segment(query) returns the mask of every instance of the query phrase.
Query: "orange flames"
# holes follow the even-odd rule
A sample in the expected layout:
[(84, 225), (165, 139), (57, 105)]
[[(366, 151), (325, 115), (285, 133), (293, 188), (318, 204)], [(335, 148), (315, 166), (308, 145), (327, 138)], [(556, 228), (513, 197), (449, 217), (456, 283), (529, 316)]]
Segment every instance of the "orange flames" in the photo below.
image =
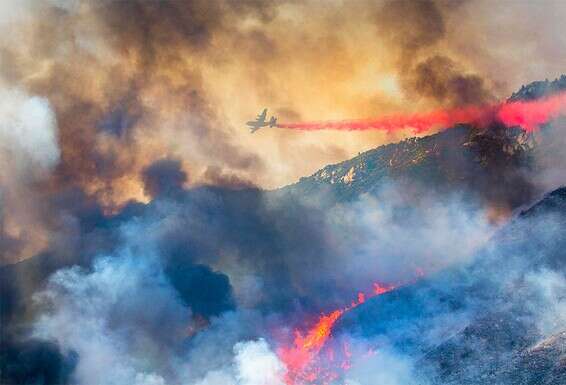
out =
[(286, 366), (287, 372), (285, 380), (288, 385), (318, 384), (328, 384), (339, 377), (336, 367), (346, 371), (350, 366), (350, 354), (348, 344), (343, 344), (341, 352), (335, 352), (333, 348), (327, 346), (333, 327), (343, 314), (363, 303), (369, 298), (380, 295), (395, 289), (394, 285), (382, 285), (374, 282), (372, 292), (368, 294), (362, 292), (358, 293), (357, 300), (352, 302), (350, 306), (321, 315), (313, 327), (304, 334), (295, 329), (295, 338), (292, 346), (278, 348), (278, 355)]
[(566, 113), (566, 91), (543, 99), (528, 101), (519, 101), (502, 103), (493, 105), (471, 106), (446, 110), (438, 110), (430, 112), (404, 115), (400, 114), (388, 116), (376, 119), (367, 119), (332, 121), (323, 121), (288, 123), (281, 123), (276, 126), (283, 128), (302, 130), (322, 130), (327, 129), (352, 131), (359, 130), (379, 130), (391, 132), (408, 128), (412, 129), (414, 133), (423, 133), (436, 128), (448, 128), (460, 123), (469, 123), (481, 127), (485, 127), (494, 121), (499, 121), (509, 127), (519, 126), (528, 131), (536, 130), (542, 125)]

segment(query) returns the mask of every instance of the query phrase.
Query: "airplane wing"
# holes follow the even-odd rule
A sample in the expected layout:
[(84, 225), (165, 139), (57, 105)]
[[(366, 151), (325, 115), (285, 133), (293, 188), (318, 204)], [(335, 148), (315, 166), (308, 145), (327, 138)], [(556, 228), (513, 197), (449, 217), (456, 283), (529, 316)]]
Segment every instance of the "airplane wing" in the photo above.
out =
[(258, 121), (264, 122), (267, 114), (267, 108), (266, 108), (257, 116), (257, 121), (260, 122)]

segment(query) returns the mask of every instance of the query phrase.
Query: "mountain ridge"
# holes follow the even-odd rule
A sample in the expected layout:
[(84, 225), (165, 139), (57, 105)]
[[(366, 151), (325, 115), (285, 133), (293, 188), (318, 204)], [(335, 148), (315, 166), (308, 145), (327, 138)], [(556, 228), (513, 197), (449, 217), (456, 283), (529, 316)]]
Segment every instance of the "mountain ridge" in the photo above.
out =
[[(295, 223), (309, 220), (310, 213), (301, 205), (304, 200), (317, 200), (324, 215), (326, 207), (353, 201), (365, 194), (375, 194), (390, 181), (405, 186), (417, 186), (416, 195), (425, 187), (447, 195), (454, 190), (462, 191), (469, 198), (515, 209), (532, 203), (535, 195), (521, 174), (530, 167), (529, 158), (533, 144), (532, 138), (519, 129), (509, 129), (495, 125), (485, 132), (466, 125), (459, 125), (454, 128), (421, 138), (410, 138), (400, 142), (375, 148), (346, 161), (327, 166), (296, 183), (274, 191), (248, 190), (236, 191), (215, 187), (182, 189), (148, 203), (131, 203), (118, 213), (106, 216), (98, 205), (70, 209), (80, 225), (87, 223), (75, 258), (66, 258), (46, 252), (14, 265), (0, 266), (0, 321), (11, 328), (3, 328), (2, 333), (14, 334), (13, 339), (19, 340), (21, 331), (29, 326), (31, 296), (44, 285), (51, 273), (66, 266), (79, 265), (88, 269), (90, 261), (101, 253), (111, 252), (111, 245), (118, 242), (114, 231), (129, 220), (160, 214), (159, 208), (172, 202), (178, 212), (185, 204), (188, 209), (175, 215), (192, 218), (200, 213), (202, 222), (194, 221), (186, 222), (197, 227), (193, 239), (187, 234), (171, 246), (172, 235), (164, 241), (163, 250), (171, 260), (191, 264), (193, 256), (215, 254), (219, 243), (226, 248), (269, 256), (272, 264), (280, 263), (275, 258), (298, 254), (302, 261), (316, 258), (321, 251), (310, 243), (325, 235), (318, 232), (319, 218), (314, 217), (310, 233), (303, 234)], [(418, 297), (411, 296), (411, 291), (425, 283), (418, 283), (369, 300), (355, 309), (348, 317), (365, 312), (373, 317), (371, 309), (374, 304), (405, 296), (406, 307), (391, 306), (388, 311), (394, 316), (408, 310), (400, 325), (406, 325), (414, 314), (425, 310), (428, 317), (435, 314), (420, 306)], [(562, 337), (546, 342), (528, 338), (515, 360), (517, 366), (529, 366), (542, 354), (552, 359), (561, 346)], [(527, 219), (539, 212), (562, 213), (566, 190), (560, 189), (552, 192), (517, 217)], [(445, 311), (463, 308), (462, 299), (432, 284), (426, 290), (434, 290)], [(264, 199), (281, 198), (282, 203), (274, 209), (277, 221), (267, 222)], [(438, 357), (434, 364), (455, 358), (450, 347), (442, 344), (429, 357)], [(460, 375), (465, 368), (457, 366), (441, 377), (439, 383), (468, 379)], [(444, 272), (444, 281), (450, 278), (464, 289), (469, 290), (462, 275), (452, 276)], [(482, 301), (492, 293), (488, 290), (494, 282), (482, 281), (477, 285), (489, 285), (475, 290), (482, 293)], [(15, 356), (26, 347), (14, 349), (0, 346), (0, 355)], [(505, 330), (511, 333), (516, 325), (512, 320), (501, 318)], [(54, 354), (53, 347), (41, 345), (37, 354)], [(527, 97), (537, 93), (528, 86), (517, 97)], [(481, 334), (489, 330), (489, 319), (476, 330)], [(415, 336), (410, 335), (401, 340), (408, 346), (415, 343)], [(25, 277), (27, 281), (23, 291), (14, 277)], [(267, 295), (273, 301), (283, 301), (274, 290)], [(509, 250), (514, 250), (514, 237), (505, 238)], [(197, 236), (212, 234), (212, 242), (208, 243)], [(534, 86), (554, 90), (547, 81)], [(540, 248), (541, 242), (534, 242), (532, 248)], [(559, 257), (548, 266), (562, 262)], [(14, 321), (15, 315), (22, 316), (23, 320)], [(453, 293), (462, 295), (457, 286)], [(468, 330), (474, 340), (477, 334)], [(562, 248), (561, 242), (552, 251)], [(435, 276), (425, 282), (434, 282)], [(512, 377), (517, 373), (509, 369)], [(229, 227), (231, 232), (221, 232)], [(279, 283), (285, 283), (284, 275)]]
[[(412, 178), (414, 182), (428, 184), (432, 181), (439, 188), (439, 192), (443, 192), (455, 186), (469, 193), (475, 198), (513, 210), (526, 204), (538, 195), (520, 173), (530, 172), (530, 158), (536, 143), (533, 135), (519, 128), (506, 128), (494, 123), (483, 131), (466, 124), (460, 124), (427, 136), (407, 138), (399, 142), (386, 144), (364, 152), (350, 159), (323, 167), (311, 175), (278, 190), (296, 197), (324, 194), (332, 204), (355, 199), (363, 194), (371, 194), (387, 181), (401, 181)], [(523, 86), (509, 97), (508, 101), (526, 101), (544, 97), (566, 90), (566, 74), (552, 81), (536, 81)], [(488, 191), (487, 186), (491, 189), (495, 186), (495, 194)], [(477, 193), (472, 192), (479, 187), (481, 191)], [(498, 199), (503, 194), (504, 200)]]
[[(547, 194), (529, 208), (522, 211), (496, 233), (470, 264), (448, 269), (427, 277), (416, 283), (368, 300), (351, 311), (336, 326), (337, 332), (360, 333), (365, 337), (395, 335), (406, 328), (408, 337), (397, 341), (396, 350), (418, 357), (418, 368), (416, 375), (425, 377), (434, 384), (542, 384), (558, 385), (566, 382), (566, 327), (559, 318), (549, 335), (540, 324), (541, 312), (548, 311), (549, 304), (541, 299), (538, 286), (528, 282), (566, 277), (566, 258), (562, 252), (566, 247), (566, 239), (562, 230), (566, 225), (566, 187), (561, 187)], [(443, 327), (455, 330), (449, 337), (432, 346), (426, 340), (427, 330), (448, 315), (459, 314), (464, 308), (467, 316)]]

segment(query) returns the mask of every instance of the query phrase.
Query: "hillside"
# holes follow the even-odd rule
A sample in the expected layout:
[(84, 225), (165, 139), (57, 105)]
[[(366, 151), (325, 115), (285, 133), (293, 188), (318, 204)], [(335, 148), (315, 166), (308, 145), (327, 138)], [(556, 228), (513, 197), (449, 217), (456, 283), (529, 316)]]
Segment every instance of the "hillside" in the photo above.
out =
[[(525, 176), (532, 172), (531, 155), (538, 144), (521, 130), (496, 126), (480, 131), (464, 124), (435, 134), (378, 147), (349, 160), (326, 167), (292, 185), (273, 191), (250, 189), (236, 191), (220, 187), (185, 188), (176, 184), (148, 203), (132, 202), (116, 213), (106, 213), (96, 199), (80, 191), (69, 191), (65, 209), (80, 231), (72, 234), (72, 242), (54, 242), (45, 252), (17, 264), (0, 267), (0, 338), (0, 362), (10, 370), (0, 371), (0, 383), (27, 383), (63, 383), (78, 359), (47, 341), (27, 339), (27, 332), (41, 308), (32, 301), (33, 294), (45, 287), (48, 277), (57, 271), (76, 264), (91, 272), (92, 262), (101, 255), (121, 255), (125, 229), (143, 223), (156, 223), (142, 234), (154, 241), (173, 289), (204, 322), (235, 307), (230, 278), (209, 261), (253, 268), (253, 281), (243, 283), (262, 289), (260, 295), (250, 301), (258, 312), (280, 311), (298, 319), (297, 310), (318, 314), (343, 305), (344, 298), (352, 298), (348, 272), (336, 268), (335, 261), (350, 261), (360, 243), (368, 239), (356, 232), (359, 213), (365, 208), (353, 208), (353, 223), (328, 225), (331, 207), (355, 201), (365, 194), (377, 196), (391, 181), (415, 196), (397, 206), (388, 207), (402, 215), (393, 215), (387, 223), (407, 232), (405, 217), (418, 218), (429, 202), (419, 203), (426, 192), (442, 202), (445, 194), (460, 193), (466, 202), (486, 203), (512, 210), (531, 204), (538, 193)], [(342, 319), (335, 330), (371, 337), (386, 335), (395, 341), (395, 348), (412, 358), (433, 383), (474, 384), (532, 384), (531, 373), (553, 385), (564, 376), (564, 327), (543, 334), (535, 325), (534, 309), (546, 309), (548, 304), (539, 301), (532, 288), (520, 285), (543, 271), (564, 275), (566, 208), (566, 188), (551, 193), (504, 227), (471, 266), (444, 271), (365, 302)], [(558, 82), (537, 82), (523, 88), (511, 97), (528, 98), (565, 88), (563, 76)], [(207, 291), (207, 285), (218, 290), (209, 290), (213, 300), (196, 301), (193, 293)], [(60, 362), (61, 372), (48, 373), (44, 361)], [(428, 335), (428, 330), (439, 330), (439, 320), (444, 320), (442, 337)], [(60, 254), (62, 243), (75, 245), (71, 253)], [(195, 287), (188, 281), (195, 276), (199, 278)], [(415, 228), (426, 222), (409, 222)], [(353, 239), (340, 238), (344, 233)]]
[[(296, 197), (315, 196), (323, 193), (332, 202), (341, 202), (354, 200), (362, 194), (374, 194), (389, 181), (399, 182), (436, 189), (437, 192), (464, 191), (472, 196), (509, 209), (514, 209), (531, 201), (537, 194), (525, 176), (532, 168), (532, 152), (536, 144), (533, 136), (519, 129), (508, 129), (493, 125), (485, 130), (479, 130), (467, 125), (460, 125), (428, 136), (417, 138), (409, 138), (397, 143), (388, 144), (365, 152), (351, 159), (335, 164), (326, 166), (308, 177), (301, 178), (299, 182), (282, 189)], [(566, 89), (566, 74), (553, 81), (536, 81), (522, 87), (510, 96), (509, 101), (530, 100), (547, 96)]]
[(554, 80), (550, 81), (547, 79), (543, 81), (536, 81), (522, 86), (518, 91), (513, 93), (508, 99), (508, 101), (515, 101), (524, 100), (524, 101), (537, 99), (561, 91), (566, 90), (566, 75), (561, 75), (560, 77)]
[(365, 193), (373, 194), (389, 181), (420, 185), (435, 189), (439, 192), (446, 192), (455, 189), (461, 189), (482, 198), (495, 199), (504, 198), (510, 205), (515, 207), (523, 203), (524, 192), (529, 189), (528, 184), (518, 175), (517, 170), (528, 167), (529, 153), (533, 145), (532, 138), (520, 130), (510, 130), (506, 132), (496, 127), (482, 133), (469, 126), (462, 125), (439, 133), (421, 138), (409, 138), (398, 143), (385, 145), (361, 154), (355, 158), (333, 165), (326, 166), (309, 177), (303, 178), (297, 183), (286, 189), (294, 194), (301, 196), (309, 196), (324, 191), (338, 201), (350, 201)]
[[(566, 188), (561, 188), (547, 195), (540, 201), (520, 214), (496, 234), (470, 265), (442, 272), (417, 283), (369, 300), (348, 314), (336, 329), (369, 337), (386, 336), (395, 341), (395, 348), (418, 361), (418, 375), (427, 378), (435, 384), (562, 384), (566, 379), (566, 339), (566, 318), (563, 312), (565, 289), (561, 283), (566, 276), (566, 239), (563, 230), (566, 225)], [(433, 339), (429, 330), (443, 331)]]

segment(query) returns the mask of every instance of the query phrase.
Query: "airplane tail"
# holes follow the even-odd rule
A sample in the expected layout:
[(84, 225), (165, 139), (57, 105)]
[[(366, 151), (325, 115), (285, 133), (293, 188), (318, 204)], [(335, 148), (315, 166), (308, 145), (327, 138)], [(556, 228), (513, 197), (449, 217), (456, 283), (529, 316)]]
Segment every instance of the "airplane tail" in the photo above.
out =
[(276, 119), (273, 115), (270, 120), (269, 125), (270, 128), (275, 127), (277, 122), (277, 117)]

